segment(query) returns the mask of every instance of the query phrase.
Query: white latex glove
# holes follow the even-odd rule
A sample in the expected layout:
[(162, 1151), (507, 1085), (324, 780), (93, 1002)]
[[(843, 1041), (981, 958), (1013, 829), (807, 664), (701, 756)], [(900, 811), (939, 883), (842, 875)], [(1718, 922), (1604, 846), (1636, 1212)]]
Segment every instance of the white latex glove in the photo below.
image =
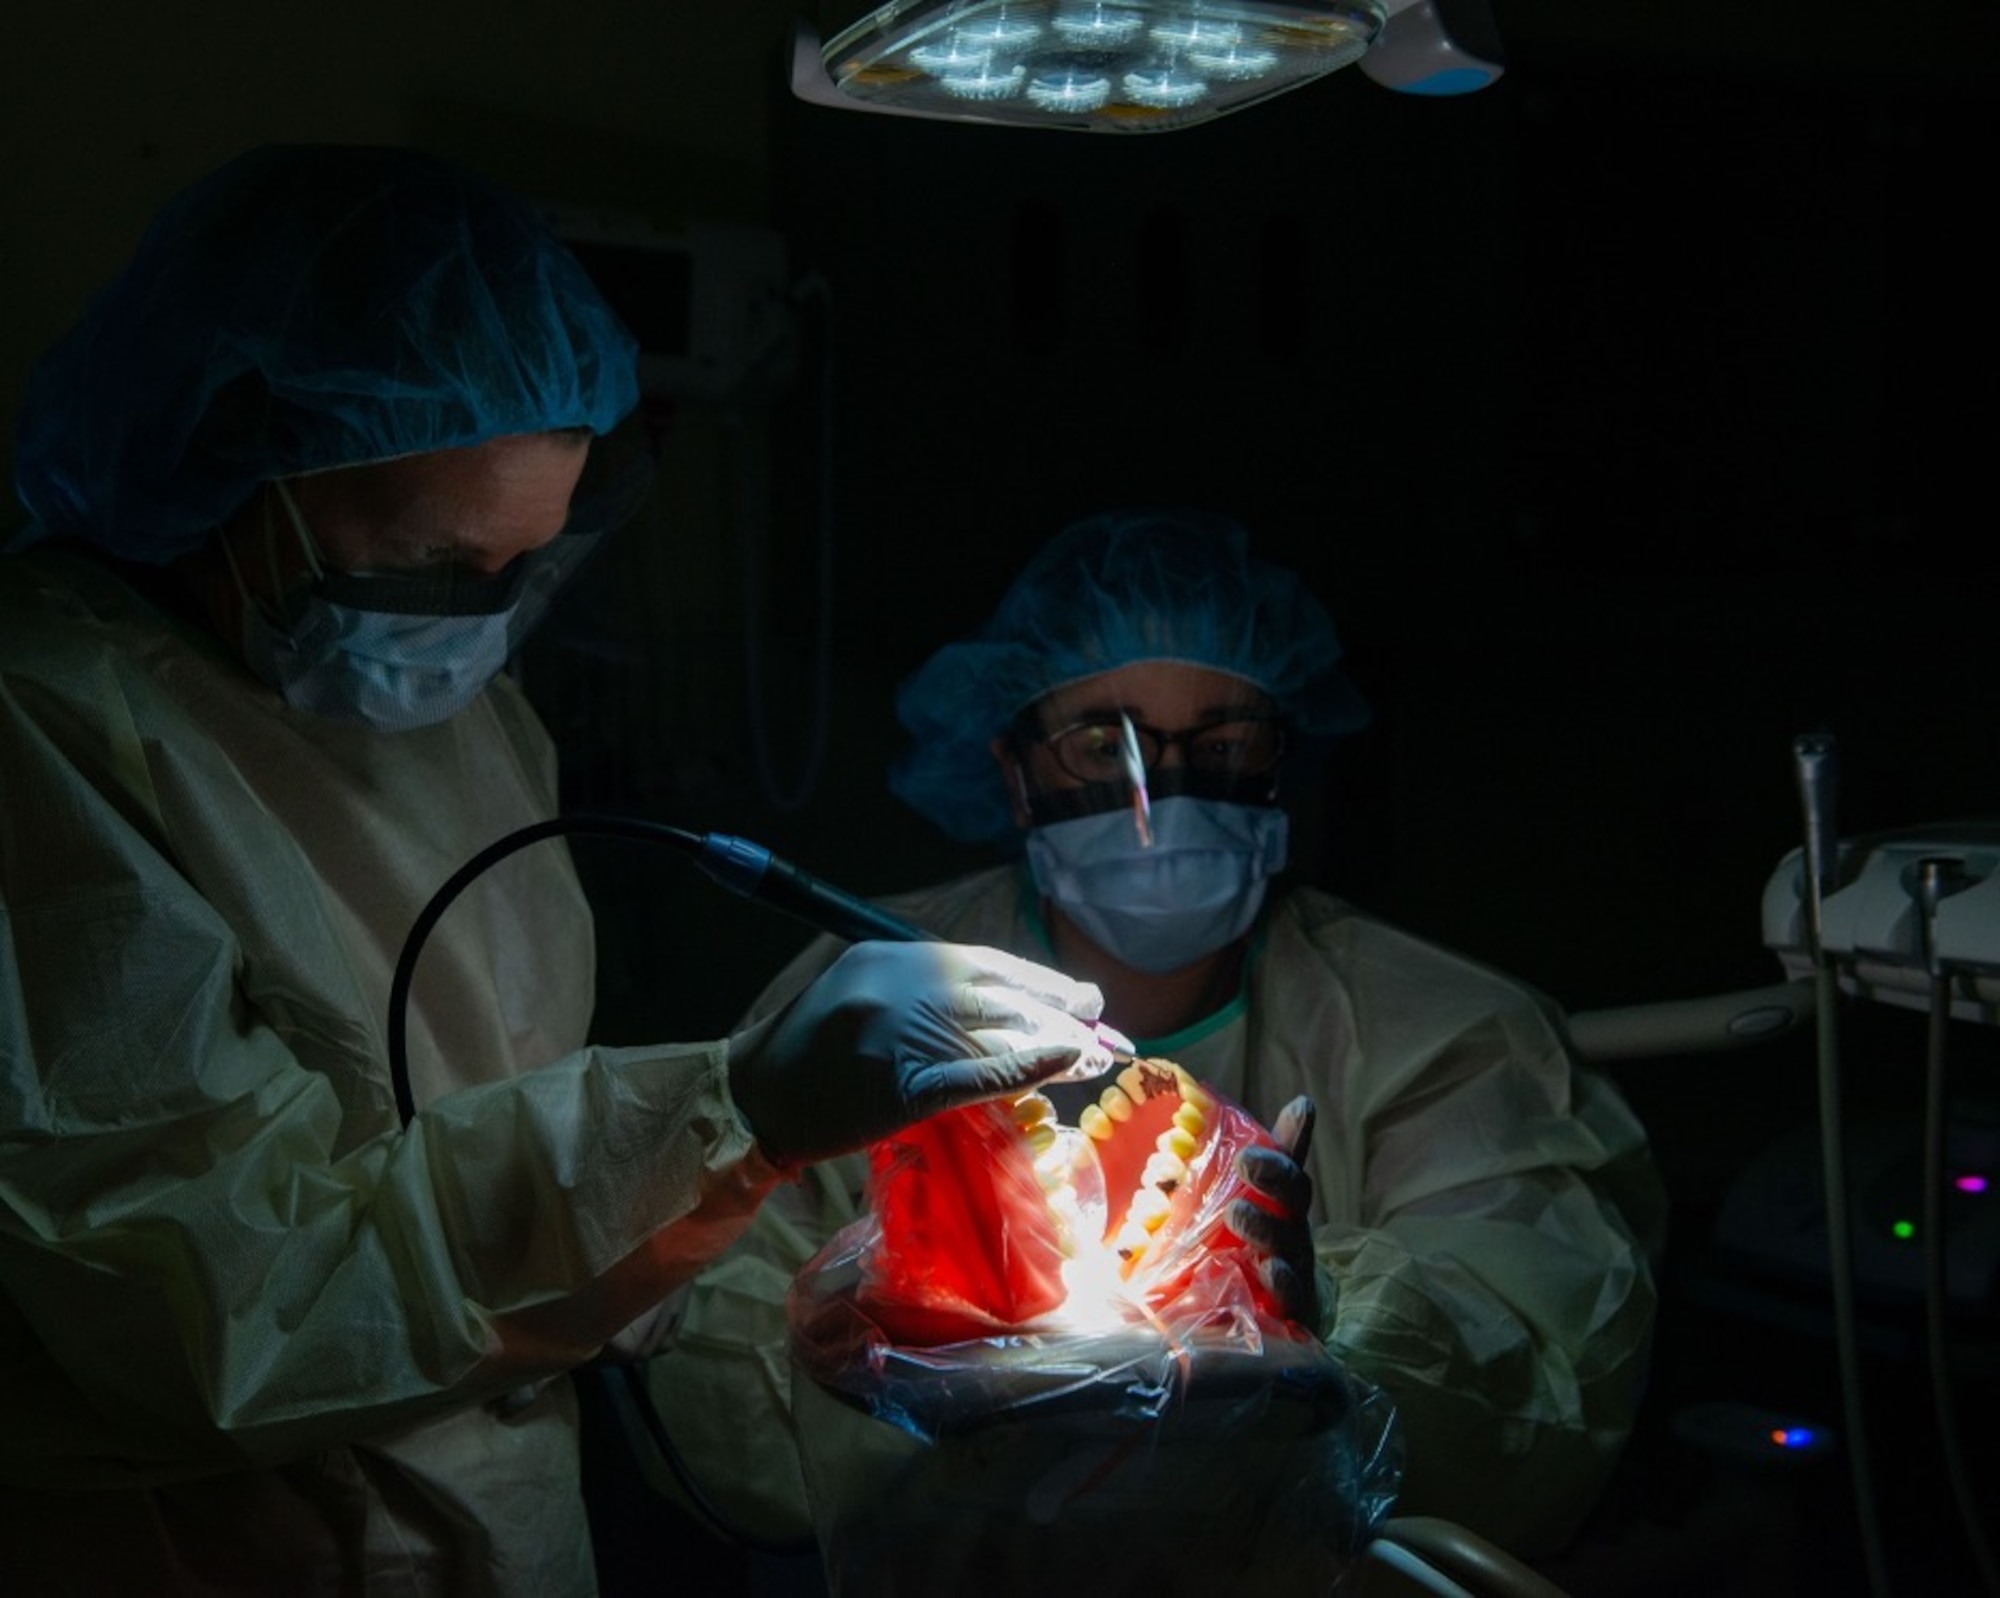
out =
[(1093, 1026), (1103, 1006), (1099, 989), (996, 949), (931, 942), (868, 942), (854, 945), (781, 1012), (731, 1040), (731, 1093), (766, 1155), (781, 1162), (814, 1160), (856, 1150), (932, 1113), (988, 1098), (1018, 1095), (1056, 1076), (1099, 1076), (1114, 1063), (1106, 1040), (1124, 1041)]

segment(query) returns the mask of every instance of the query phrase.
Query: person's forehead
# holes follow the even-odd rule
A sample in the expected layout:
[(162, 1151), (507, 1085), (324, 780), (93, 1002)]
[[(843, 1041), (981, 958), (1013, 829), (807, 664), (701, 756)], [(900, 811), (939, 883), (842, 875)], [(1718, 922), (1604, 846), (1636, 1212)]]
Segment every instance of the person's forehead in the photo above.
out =
[(416, 541), (475, 550), (546, 539), (561, 529), (588, 454), (588, 442), (563, 433), (506, 438), (471, 447), (416, 454), (317, 475), (336, 508), (357, 519), (363, 542), (372, 545)]
[(483, 504), (570, 496), (588, 458), (588, 440), (553, 433), (502, 437), (471, 446), (415, 454), (356, 469), (358, 473), (378, 473), (378, 490), (416, 500), (455, 500)]
[(1046, 726), (1124, 711), (1140, 721), (1170, 727), (1237, 712), (1268, 710), (1270, 697), (1253, 683), (1227, 672), (1187, 662), (1149, 659), (1066, 684), (1050, 692), (1041, 703), (1041, 719)]

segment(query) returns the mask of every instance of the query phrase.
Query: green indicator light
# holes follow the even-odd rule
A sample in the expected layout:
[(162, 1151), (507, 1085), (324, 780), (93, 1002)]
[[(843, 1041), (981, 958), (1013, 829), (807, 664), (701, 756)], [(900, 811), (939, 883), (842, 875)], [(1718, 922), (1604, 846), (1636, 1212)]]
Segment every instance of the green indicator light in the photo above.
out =
[(1916, 1229), (1914, 1223), (1907, 1221), (1896, 1221), (1891, 1228), (1892, 1234), (1899, 1240), (1910, 1240), (1915, 1237)]

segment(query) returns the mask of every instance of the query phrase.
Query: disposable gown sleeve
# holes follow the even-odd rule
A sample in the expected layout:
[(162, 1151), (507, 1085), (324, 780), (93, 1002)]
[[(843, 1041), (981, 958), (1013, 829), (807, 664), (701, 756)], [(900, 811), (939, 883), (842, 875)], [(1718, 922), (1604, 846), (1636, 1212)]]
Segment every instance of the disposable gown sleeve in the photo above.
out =
[(1353, 1042), (1344, 1072), (1349, 1108), (1338, 1135), (1315, 1145), (1319, 1262), (1337, 1286), (1329, 1342), (1354, 1368), (1391, 1392), (1403, 1429), (1409, 1466), (1400, 1511), (1450, 1517), (1524, 1555), (1548, 1554), (1569, 1542), (1618, 1460), (1643, 1390), (1656, 1298), (1651, 1262), (1664, 1225), (1664, 1201), (1638, 1123), (1610, 1085), (1569, 1061), (1541, 1000), (1469, 964), (1379, 928), (1346, 935), (1339, 962)]
[[(405, 1134), (385, 1133), (342, 1153), (334, 1096), (263, 1029), (236, 1036), (202, 1019), (227, 1013), (225, 963), (177, 994), (188, 1090), (177, 1098), (93, 1105), (64, 1094), (66, 1071), (23, 1104), (29, 1130), (0, 1149), (7, 1310), (0, 1363), (13, 1372), (46, 1358), (45, 1381), (8, 1380), (7, 1472), (12, 1481), (81, 1486), (282, 1462), (565, 1371), (730, 1243), (773, 1180), (729, 1106), (721, 1046), (653, 1051), (587, 1051), (519, 1079), (458, 1091), (421, 1112)], [(11, 1062), (23, 1059), (16, 1007), (3, 1032)], [(32, 918), (11, 930), (32, 941), (44, 933)], [(141, 937), (162, 906), (133, 926)]]
[(154, 1482), (300, 1458), (334, 1444), (380, 1434), (565, 1371), (728, 1245), (777, 1179), (732, 1107), (724, 1043), (570, 1053), (536, 1069), (439, 1095), (404, 1129), (396, 1123), (383, 1074), (309, 1069), (294, 1050), (296, 1017), (247, 1003), (233, 928), (146, 838), (125, 797), (51, 776), (68, 725), (22, 690), (0, 695), (0, 750), (12, 789), (0, 823), (0, 1318), (0, 1472), (41, 1488)]
[[(867, 1168), (864, 1157), (850, 1156), (812, 1165), (771, 1194), (726, 1257), (699, 1273), (680, 1300), (679, 1314), (661, 1352), (645, 1365), (645, 1394), (711, 1511), (722, 1515), (731, 1531), (778, 1543), (812, 1537), (813, 1523), (794, 1432), (785, 1299), (797, 1273), (839, 1228), (860, 1215)], [(775, 1013), (837, 958), (847, 944), (821, 937), (778, 974), (750, 1006), (742, 1025)], [(626, 1431), (651, 1485), (663, 1496), (694, 1509), (673, 1469), (662, 1459), (640, 1416), (626, 1414)]]

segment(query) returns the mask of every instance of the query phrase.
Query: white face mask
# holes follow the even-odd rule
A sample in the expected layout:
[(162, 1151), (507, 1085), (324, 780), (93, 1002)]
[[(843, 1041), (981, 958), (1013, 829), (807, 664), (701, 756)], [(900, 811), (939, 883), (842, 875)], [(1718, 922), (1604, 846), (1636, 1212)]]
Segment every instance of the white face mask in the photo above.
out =
[(466, 707), (504, 667), (509, 653), (509, 613), (446, 617), (403, 615), (342, 606), (315, 595), (310, 597), (290, 630), (280, 630), (255, 607), (246, 609), (244, 643), (248, 664), (295, 708), (334, 719), (359, 721), (383, 731), (399, 731), (441, 722)]
[[(289, 625), (281, 625), (252, 601), (231, 556), (231, 567), (243, 597), (244, 651), (249, 666), (294, 708), (338, 720), (358, 721), (387, 732), (440, 723), (464, 708), (503, 669), (512, 648), (515, 608), (512, 604), (479, 613), (443, 615), (341, 602), (319, 591), (327, 579), (319, 551), (282, 480), (273, 484), (319, 582), (294, 605)], [(412, 579), (341, 575), (340, 591), (359, 597), (373, 584), (390, 603), (398, 590), (407, 592)]]
[(1182, 968), (1244, 936), (1257, 919), (1271, 878), (1284, 868), (1288, 853), (1288, 817), (1275, 807), (1177, 795), (1152, 802), (1150, 847), (1140, 843), (1130, 810), (1121, 808), (1035, 826), (1024, 844), (1036, 887), (1105, 951), (1139, 970), (1161, 974)]

